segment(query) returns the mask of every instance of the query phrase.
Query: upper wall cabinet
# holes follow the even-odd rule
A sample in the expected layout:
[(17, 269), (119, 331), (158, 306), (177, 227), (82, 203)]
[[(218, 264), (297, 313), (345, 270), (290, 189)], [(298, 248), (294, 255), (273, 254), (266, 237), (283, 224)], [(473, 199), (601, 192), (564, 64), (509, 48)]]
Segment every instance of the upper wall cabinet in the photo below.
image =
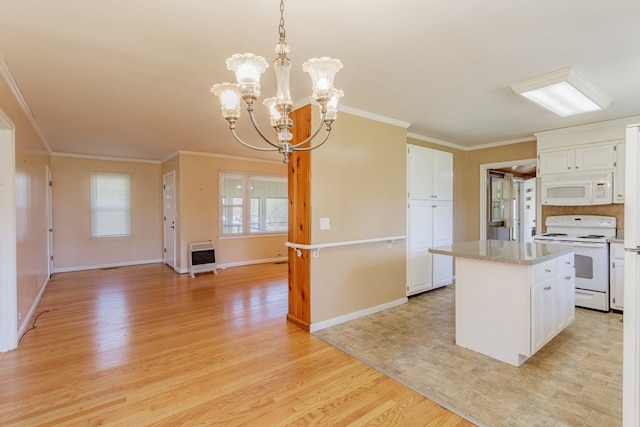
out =
[(625, 199), (625, 155), (626, 151), (625, 146), (625, 142), (620, 142), (616, 144), (616, 166), (614, 172), (614, 180), (613, 184), (614, 188), (613, 199), (614, 203), (624, 203)]
[(538, 173), (541, 175), (563, 173), (570, 173), (583, 171), (606, 170), (613, 170), (615, 166), (616, 156), (615, 143), (608, 143), (606, 144), (591, 145), (550, 151), (540, 151), (538, 155)]
[(417, 146), (411, 145), (408, 148), (408, 199), (436, 200), (449, 201), (453, 199), (453, 154), (449, 153)]

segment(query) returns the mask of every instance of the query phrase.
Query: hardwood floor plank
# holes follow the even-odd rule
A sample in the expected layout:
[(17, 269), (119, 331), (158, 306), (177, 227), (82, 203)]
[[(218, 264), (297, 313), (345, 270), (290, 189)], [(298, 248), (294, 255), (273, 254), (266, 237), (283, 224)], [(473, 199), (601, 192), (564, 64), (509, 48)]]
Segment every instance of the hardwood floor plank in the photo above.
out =
[(143, 425), (169, 426), (210, 425), (238, 426), (251, 425), (287, 426), (298, 425), (472, 425), (461, 418), (312, 335), (286, 320), (288, 294), (287, 264), (264, 264), (220, 270), (218, 275), (206, 274), (195, 276), (179, 275), (161, 263), (113, 269), (54, 274), (36, 311), (36, 327), (25, 334), (17, 350), (0, 354), (0, 426)]

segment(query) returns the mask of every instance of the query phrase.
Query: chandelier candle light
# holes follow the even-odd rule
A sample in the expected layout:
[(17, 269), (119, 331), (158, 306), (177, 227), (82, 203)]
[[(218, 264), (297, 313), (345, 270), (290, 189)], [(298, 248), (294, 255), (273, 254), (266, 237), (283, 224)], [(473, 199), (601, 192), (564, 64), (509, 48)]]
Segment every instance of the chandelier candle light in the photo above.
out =
[[(285, 41), (284, 12), (284, 0), (280, 0), (279, 41), (274, 50), (278, 56), (273, 62), (277, 81), (277, 97), (266, 98), (263, 102), (270, 112), (270, 123), (277, 135), (277, 142), (272, 142), (260, 129), (254, 116), (254, 105), (260, 95), (260, 76), (269, 65), (264, 58), (250, 53), (235, 54), (226, 60), (227, 68), (235, 72), (237, 83), (224, 83), (214, 85), (211, 90), (220, 99), (222, 115), (228, 122), (233, 136), (241, 144), (249, 148), (260, 151), (278, 151), (283, 155), (285, 164), (289, 162), (289, 155), (295, 151), (309, 151), (319, 147), (327, 141), (331, 131), (331, 127), (337, 116), (338, 99), (344, 95), (342, 91), (334, 88), (333, 83), (335, 75), (343, 66), (339, 59), (324, 57), (311, 59), (303, 64), (303, 71), (308, 72), (312, 81), (313, 97), (320, 107), (321, 119), (317, 129), (304, 141), (292, 144), (293, 135), (290, 130), (295, 126), (289, 115), (293, 108), (289, 83), (291, 67), (291, 61), (287, 56), (289, 48)], [(241, 100), (245, 101), (252, 124), (258, 133), (271, 147), (255, 147), (241, 140), (236, 132), (236, 123), (239, 119), (241, 110)], [(318, 135), (324, 124), (326, 128), (326, 136), (322, 141), (314, 146), (305, 146)]]

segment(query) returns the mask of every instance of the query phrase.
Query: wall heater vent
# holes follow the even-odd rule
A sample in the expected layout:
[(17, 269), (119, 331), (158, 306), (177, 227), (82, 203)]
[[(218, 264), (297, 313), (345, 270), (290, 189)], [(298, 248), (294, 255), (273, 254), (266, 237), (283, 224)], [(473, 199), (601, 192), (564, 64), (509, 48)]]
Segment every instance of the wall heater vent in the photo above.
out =
[(213, 242), (197, 242), (189, 244), (189, 271), (192, 278), (198, 273), (212, 272), (217, 275), (215, 259), (215, 250)]

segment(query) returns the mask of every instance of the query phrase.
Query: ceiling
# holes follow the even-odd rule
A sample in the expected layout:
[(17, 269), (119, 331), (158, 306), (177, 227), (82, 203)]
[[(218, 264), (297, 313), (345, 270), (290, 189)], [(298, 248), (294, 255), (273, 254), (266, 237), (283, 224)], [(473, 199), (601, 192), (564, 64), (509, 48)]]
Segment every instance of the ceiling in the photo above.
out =
[[(418, 0), (373, 1), (357, 0), (289, 0), (285, 6), (286, 34), (293, 62), (292, 99), (303, 100), (310, 95), (310, 82), (301, 64), (311, 57), (329, 56), (341, 59), (344, 65), (334, 84), (346, 93), (341, 102), (349, 112), (360, 111), (409, 123), (409, 133), (467, 148), (531, 137), (533, 132), (640, 115), (640, 1), (631, 0), (545, 0), (521, 2), (510, 0), (476, 0), (454, 1)], [(180, 150), (259, 158), (265, 156), (234, 143), (211, 88), (214, 83), (234, 80), (233, 73), (225, 68), (225, 59), (234, 53), (252, 52), (273, 61), (280, 9), (276, 0), (190, 1), (166, 0), (55, 0), (0, 0), (0, 53), (53, 152), (160, 160)], [(613, 100), (607, 110), (561, 119), (512, 92), (510, 84), (569, 66), (575, 67)], [(262, 77), (263, 98), (275, 94), (275, 79), (271, 65)], [(260, 145), (252, 130), (243, 125), (238, 132), (248, 141)], [(266, 116), (260, 101), (257, 114)], [(249, 121), (246, 112), (240, 122)]]

